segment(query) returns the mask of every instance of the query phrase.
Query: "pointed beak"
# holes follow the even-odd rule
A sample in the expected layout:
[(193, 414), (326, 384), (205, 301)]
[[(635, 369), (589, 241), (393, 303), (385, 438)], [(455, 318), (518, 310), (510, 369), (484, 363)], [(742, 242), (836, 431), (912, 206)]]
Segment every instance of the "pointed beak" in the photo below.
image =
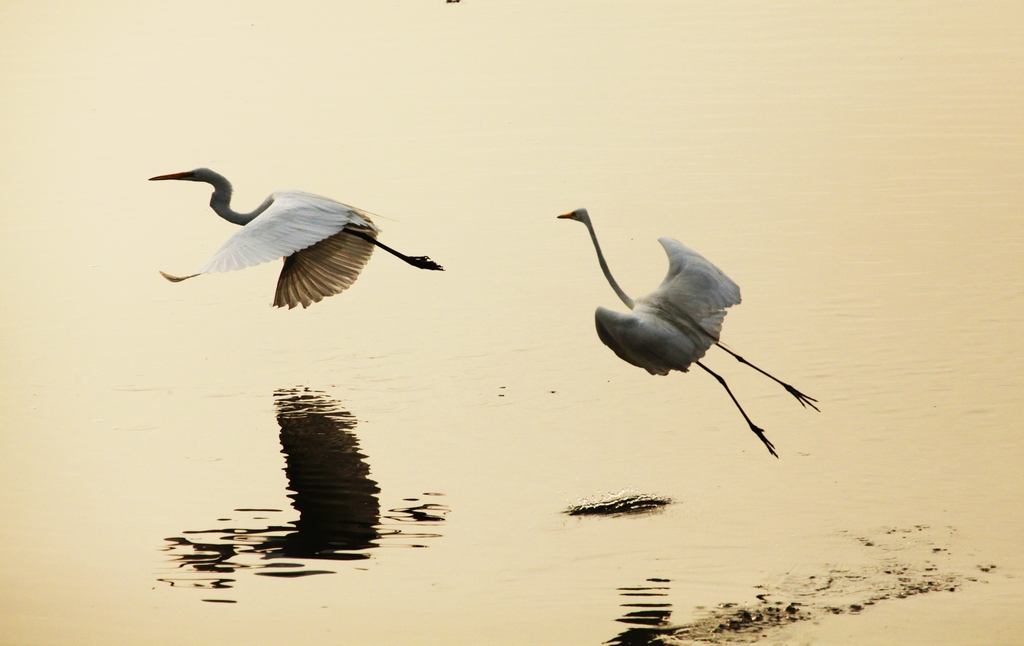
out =
[(191, 174), (191, 170), (183, 172), (161, 175), (149, 178), (149, 181), (168, 180), (173, 180), (184, 179)]
[(557, 216), (558, 219), (570, 219), (574, 217), (574, 212), (570, 212)]

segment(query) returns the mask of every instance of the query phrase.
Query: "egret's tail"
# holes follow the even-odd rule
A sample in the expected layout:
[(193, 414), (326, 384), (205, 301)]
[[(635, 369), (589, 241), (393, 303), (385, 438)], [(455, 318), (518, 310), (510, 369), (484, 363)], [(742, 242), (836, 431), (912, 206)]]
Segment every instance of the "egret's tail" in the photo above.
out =
[(196, 277), (201, 274), (194, 274), (180, 277), (171, 275), (161, 271), (158, 272), (166, 279), (171, 282), (181, 282), (190, 278)]

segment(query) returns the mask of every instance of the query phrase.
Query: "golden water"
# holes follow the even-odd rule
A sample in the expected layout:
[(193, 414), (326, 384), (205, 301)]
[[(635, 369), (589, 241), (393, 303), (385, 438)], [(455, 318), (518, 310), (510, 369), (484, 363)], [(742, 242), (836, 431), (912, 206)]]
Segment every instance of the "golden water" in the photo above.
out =
[[(0, 640), (5, 644), (343, 643), (348, 644), (599, 644), (625, 631), (629, 589), (651, 589), (668, 623), (685, 624), (720, 603), (756, 604), (759, 592), (798, 595), (786, 577), (844, 571), (868, 579), (893, 563), (957, 578), (958, 590), (882, 600), (870, 607), (766, 632), (765, 644), (1014, 644), (1024, 632), (1024, 431), (1024, 259), (1024, 8), (1018, 3), (863, 3), (857, 4), (490, 2), (391, 3), (73, 4), (4, 3), (0, 8), (0, 186), (3, 190), (0, 475)], [(429, 254), (448, 271), (421, 272), (378, 253), (351, 290), (300, 312), (270, 308), (278, 264), (171, 285), (156, 272), (184, 273), (201, 265), (235, 229), (209, 211), (206, 185), (145, 182), (149, 176), (211, 166), (235, 182), (237, 209), (249, 210), (278, 188), (310, 190), (381, 214), (382, 241), (409, 254)], [(667, 266), (657, 236), (672, 236), (705, 255), (741, 285), (745, 301), (727, 316), (723, 342), (819, 400), (823, 412), (806, 411), (777, 386), (720, 353), (707, 357), (780, 450), (770, 458), (713, 379), (697, 372), (655, 378), (619, 360), (595, 337), (593, 309), (620, 306), (603, 278), (584, 228), (554, 216), (588, 206), (614, 275), (634, 298), (657, 286)], [(278, 400), (297, 389), (352, 417), (338, 429), (375, 530), (354, 561), (285, 557), (289, 569), (333, 572), (305, 577), (266, 576), (280, 560), (239, 553), (215, 575), (189, 564), (186, 540), (225, 544), (223, 529), (269, 530), (268, 546), (300, 519), (292, 502), (303, 452), (284, 443)], [(606, 518), (568, 517), (569, 505), (624, 489), (673, 498), (662, 514)]]

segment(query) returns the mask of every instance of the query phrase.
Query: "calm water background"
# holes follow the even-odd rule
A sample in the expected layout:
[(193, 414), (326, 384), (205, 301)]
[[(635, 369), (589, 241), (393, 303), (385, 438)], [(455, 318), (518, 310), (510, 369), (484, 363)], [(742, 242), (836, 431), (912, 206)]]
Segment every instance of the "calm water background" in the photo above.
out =
[[(436, 2), (322, 3), (3, 3), (0, 7), (0, 115), (2, 411), (0, 438), (0, 640), (5, 644), (343, 643), (348, 644), (598, 644), (625, 630), (622, 589), (666, 581), (659, 593), (678, 624), (719, 602), (752, 603), (761, 586), (785, 575), (863, 559), (863, 540), (896, 528), (925, 527), (940, 569), (963, 576), (960, 590), (893, 600), (770, 635), (771, 644), (1014, 644), (1024, 635), (1024, 404), (1024, 4), (1007, 3), (730, 3)], [(382, 214), (383, 242), (445, 264), (446, 273), (420, 272), (379, 253), (349, 291), (301, 312), (270, 308), (278, 264), (171, 285), (156, 273), (194, 270), (234, 231), (209, 210), (206, 185), (145, 182), (146, 177), (209, 165), (235, 182), (235, 208), (250, 210), (273, 190), (291, 188), (319, 193)], [(712, 379), (697, 373), (656, 378), (619, 360), (595, 337), (593, 308), (620, 306), (602, 277), (584, 228), (553, 216), (588, 206), (615, 276), (634, 298), (659, 284), (667, 264), (656, 237), (669, 235), (702, 252), (742, 286), (745, 301), (726, 317), (724, 342), (821, 401), (822, 413), (804, 411), (782, 390), (721, 354), (709, 357), (781, 452), (772, 460)], [(272, 577), (254, 555), (239, 555), (219, 588), (166, 539), (219, 528), (288, 527), (297, 520), (295, 460), (283, 436), (275, 393), (306, 389), (352, 417), (338, 433), (381, 527), (355, 561), (289, 561), (332, 575)], [(625, 489), (672, 497), (676, 503), (654, 516), (576, 519), (560, 513), (572, 503)], [(433, 519), (407, 511), (429, 503)]]

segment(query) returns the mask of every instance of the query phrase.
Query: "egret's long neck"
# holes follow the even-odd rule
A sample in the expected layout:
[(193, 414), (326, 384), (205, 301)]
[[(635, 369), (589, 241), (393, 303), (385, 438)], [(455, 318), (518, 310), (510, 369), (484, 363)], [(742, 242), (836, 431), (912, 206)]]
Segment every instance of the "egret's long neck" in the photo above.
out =
[(587, 227), (594, 245), (600, 265), (608, 281), (615, 292), (628, 308), (633, 309), (634, 305), (634, 301), (624, 293), (613, 277), (611, 273), (604, 257), (595, 232), (593, 227), (589, 219), (582, 220)]
[(230, 222), (240, 225), (244, 225), (253, 220), (259, 213), (261, 209), (245, 214), (237, 212), (231, 209), (230, 204), (233, 189), (230, 182), (219, 174), (211, 173), (212, 176), (204, 180), (211, 184), (215, 189), (210, 201), (211, 208), (221, 217)]

